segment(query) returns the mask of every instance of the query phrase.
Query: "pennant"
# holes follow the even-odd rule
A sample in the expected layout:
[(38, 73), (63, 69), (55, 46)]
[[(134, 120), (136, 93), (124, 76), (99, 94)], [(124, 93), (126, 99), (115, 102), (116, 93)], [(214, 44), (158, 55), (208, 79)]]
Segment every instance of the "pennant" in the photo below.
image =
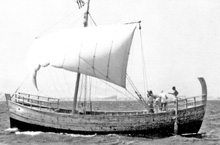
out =
[(79, 9), (83, 7), (85, 4), (86, 3), (82, 0), (76, 0), (76, 1), (78, 5)]

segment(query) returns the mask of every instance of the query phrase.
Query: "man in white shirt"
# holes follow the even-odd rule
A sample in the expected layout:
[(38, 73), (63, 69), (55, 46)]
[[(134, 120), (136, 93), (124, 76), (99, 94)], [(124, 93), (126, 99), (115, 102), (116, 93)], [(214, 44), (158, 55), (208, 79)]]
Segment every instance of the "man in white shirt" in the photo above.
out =
[(167, 96), (163, 91), (163, 89), (159, 95), (160, 99), (161, 97), (161, 109), (162, 111), (166, 111), (167, 109), (167, 101), (168, 97)]

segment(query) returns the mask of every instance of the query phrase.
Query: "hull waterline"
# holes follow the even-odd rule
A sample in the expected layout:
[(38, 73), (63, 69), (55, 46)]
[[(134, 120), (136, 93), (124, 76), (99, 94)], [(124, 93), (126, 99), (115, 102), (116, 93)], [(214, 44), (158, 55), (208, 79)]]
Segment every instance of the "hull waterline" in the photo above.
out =
[[(174, 125), (176, 122), (176, 117), (175, 110), (172, 109), (165, 112), (155, 113), (151, 114), (145, 111), (131, 112), (93, 112), (93, 114), (79, 114), (65, 113), (54, 110), (50, 108), (45, 108), (28, 104), (21, 102), (12, 101), (10, 95), (6, 95), (7, 102), (10, 120), (10, 126), (15, 127), (22, 131), (36, 131), (64, 133), (91, 134), (109, 134), (113, 133), (118, 134), (125, 134), (139, 136), (155, 135), (162, 136), (169, 136), (174, 134)], [(185, 104), (184, 108), (179, 108), (177, 117), (178, 123), (178, 134), (198, 133), (204, 119), (207, 98), (207, 94), (202, 94), (202, 101), (193, 102), (192, 106)], [(207, 93), (206, 87), (207, 86), (203, 84), (202, 87), (203, 93)], [(201, 84), (205, 82), (202, 79)]]

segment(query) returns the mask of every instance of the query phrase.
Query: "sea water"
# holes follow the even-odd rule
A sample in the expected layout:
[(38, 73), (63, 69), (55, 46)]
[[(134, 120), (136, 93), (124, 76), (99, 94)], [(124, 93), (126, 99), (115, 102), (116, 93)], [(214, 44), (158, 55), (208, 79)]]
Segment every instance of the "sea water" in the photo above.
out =
[[(152, 137), (149, 138), (145, 137), (134, 137), (114, 134), (102, 135), (93, 134), (93, 135), (70, 134), (58, 133), (46, 133), (38, 131), (36, 132), (29, 131), (21, 132), (15, 128), (9, 128), (9, 120), (7, 112), (6, 103), (4, 102), (0, 102), (0, 122), (1, 120), (0, 127), (0, 145), (161, 145), (159, 144), (166, 145), (176, 145), (174, 144), (183, 145), (213, 145), (220, 144), (220, 101), (208, 101), (206, 110), (206, 114), (201, 128), (198, 136), (192, 136), (188, 137), (184, 136), (173, 136), (164, 138)], [(137, 110), (142, 109), (137, 103), (131, 102), (117, 102), (119, 103), (109, 101), (107, 102), (97, 102), (94, 107), (98, 110), (99, 109), (116, 108), (125, 109), (127, 110), (132, 108)]]

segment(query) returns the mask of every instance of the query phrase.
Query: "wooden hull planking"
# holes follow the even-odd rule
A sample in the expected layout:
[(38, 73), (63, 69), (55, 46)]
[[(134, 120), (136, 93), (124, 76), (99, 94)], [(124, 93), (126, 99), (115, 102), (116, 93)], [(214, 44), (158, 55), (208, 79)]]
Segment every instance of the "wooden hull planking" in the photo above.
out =
[[(156, 133), (160, 134), (169, 135), (173, 134), (174, 130), (175, 116), (175, 111), (164, 112), (152, 114), (145, 114), (142, 112), (140, 112), (136, 115), (90, 115), (68, 114), (52, 112), (46, 112), (28, 107), (23, 105), (8, 101), (10, 115), (11, 127), (16, 127), (21, 130), (28, 131), (35, 130), (35, 131), (58, 132), (76, 133), (87, 134), (92, 134), (96, 133), (101, 134), (117, 133), (122, 134), (152, 134)], [(188, 133), (197, 133), (201, 126), (205, 112), (204, 104), (197, 107), (180, 110), (178, 112), (178, 122), (179, 134)]]
[[(23, 103), (11, 100), (11, 95), (6, 94), (7, 103), (10, 120), (10, 126), (15, 127), (23, 131), (33, 131), (56, 132), (70, 133), (91, 134), (107, 134), (114, 133), (118, 134), (143, 135), (147, 135), (156, 134), (160, 135), (167, 136), (174, 134), (174, 125), (176, 120), (176, 116), (175, 109), (171, 109), (165, 112), (155, 113), (148, 113), (145, 111), (139, 111), (130, 113), (128, 112), (119, 112), (104, 114), (106, 113), (94, 114), (84, 114), (60, 113), (50, 109), (52, 108), (45, 108), (29, 106), (24, 104), (24, 97), (23, 99)], [(203, 121), (207, 100), (207, 90), (204, 78), (199, 78), (202, 88), (202, 100), (198, 104), (194, 96), (194, 101), (191, 106), (188, 106), (187, 99), (181, 101), (186, 101), (185, 108), (179, 108), (177, 117), (178, 127), (178, 134), (194, 133), (198, 133)]]

